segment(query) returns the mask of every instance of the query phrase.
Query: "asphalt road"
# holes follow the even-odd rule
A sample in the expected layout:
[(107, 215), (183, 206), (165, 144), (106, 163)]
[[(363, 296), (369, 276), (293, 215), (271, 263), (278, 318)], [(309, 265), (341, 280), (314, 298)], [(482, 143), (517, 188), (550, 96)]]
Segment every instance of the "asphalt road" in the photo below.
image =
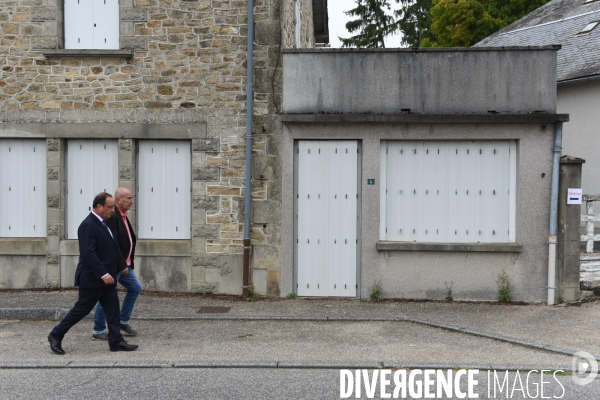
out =
[[(353, 387), (347, 381), (340, 387), (340, 368), (368, 368), (367, 378), (387, 369), (398, 375), (416, 373), (417, 368), (450, 368), (454, 374), (480, 369), (474, 391), (481, 398), (537, 398), (600, 399), (600, 377), (585, 387), (574, 384), (571, 377), (534, 373), (527, 378), (529, 369), (570, 369), (575, 351), (589, 352), (600, 362), (600, 333), (597, 329), (600, 301), (561, 307), (433, 302), (369, 302), (354, 300), (271, 300), (248, 302), (198, 296), (140, 296), (132, 322), (139, 335), (127, 340), (140, 346), (138, 351), (127, 353), (109, 353), (107, 342), (91, 340), (92, 320), (79, 322), (62, 341), (67, 354), (59, 357), (50, 351), (46, 336), (58, 321), (28, 318), (57, 318), (58, 310), (72, 305), (76, 297), (73, 291), (0, 293), (0, 353), (0, 399), (189, 399), (336, 399)], [(378, 385), (371, 397), (362, 377), (360, 396), (353, 389), (348, 398), (380, 398)], [(218, 315), (201, 313), (203, 307), (228, 307), (231, 311)], [(499, 382), (491, 387), (487, 380), (487, 369), (497, 369)], [(460, 398), (468, 384), (462, 379), (459, 392), (453, 392), (451, 398)], [(404, 398), (425, 398), (424, 393), (412, 395), (409, 391)], [(506, 369), (510, 369), (506, 383), (502, 380)], [(523, 371), (517, 380), (516, 370)]]
[(108, 352), (108, 342), (91, 340), (92, 320), (86, 320), (75, 325), (63, 339), (64, 356), (55, 355), (50, 351), (47, 336), (57, 321), (8, 321), (0, 329), (0, 361), (60, 362), (69, 361), (78, 363), (145, 362), (167, 362), (174, 364), (181, 362), (292, 362), (371, 363), (405, 367), (409, 363), (449, 363), (452, 367), (476, 365), (520, 365), (565, 366), (571, 364), (571, 356), (525, 347), (500, 341), (404, 322), (323, 322), (301, 321), (137, 321), (135, 327), (140, 335), (126, 340), (141, 347), (135, 352)]
[[(233, 369), (76, 369), (0, 370), (0, 398), (5, 400), (16, 399), (190, 399), (340, 399), (340, 371), (333, 369)], [(570, 400), (600, 399), (600, 378), (586, 386), (575, 386), (569, 376), (557, 376), (559, 383), (550, 376), (544, 376), (544, 394), (540, 390), (540, 374), (531, 374), (528, 386), (525, 374), (520, 375), (523, 386), (515, 385), (516, 376), (514, 372), (509, 373), (510, 391), (506, 385), (501, 392), (496, 386), (496, 397), (491, 385), (488, 395), (487, 371), (480, 371), (474, 392), (481, 399), (493, 398), (558, 398)], [(356, 397), (354, 390), (349, 398), (380, 398), (379, 385), (373, 397), (367, 396), (366, 389), (362, 385), (360, 397)], [(468, 395), (468, 389), (463, 379), (460, 392)], [(496, 371), (501, 380), (506, 372)], [(385, 392), (393, 395), (393, 385)], [(430, 393), (437, 394), (435, 384)], [(452, 397), (440, 398), (458, 398), (455, 392)], [(367, 371), (372, 378), (373, 371)], [(398, 395), (402, 398), (401, 390)], [(411, 398), (407, 391), (407, 398)]]

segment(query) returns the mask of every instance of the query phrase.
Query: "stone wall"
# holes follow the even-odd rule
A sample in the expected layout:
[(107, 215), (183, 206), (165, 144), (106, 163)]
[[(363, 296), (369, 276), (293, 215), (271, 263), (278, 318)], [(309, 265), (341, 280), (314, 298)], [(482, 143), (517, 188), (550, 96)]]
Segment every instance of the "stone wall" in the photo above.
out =
[[(188, 137), (192, 140), (192, 230), (189, 291), (221, 291), (221, 287), (231, 287), (232, 267), (242, 255), (245, 146), (247, 20), (247, 1), (225, 0), (120, 0), (120, 48), (132, 51), (129, 58), (116, 51), (101, 54), (79, 53), (57, 55), (51, 51), (63, 48), (62, 0), (14, 0), (0, 3), (0, 65), (0, 137), (46, 137), (48, 149), (48, 191), (47, 286), (60, 286), (61, 243), (64, 239), (65, 201), (64, 138), (114, 137), (119, 139), (119, 183), (130, 187), (134, 185), (136, 140), (146, 138), (153, 126), (164, 126), (149, 137), (156, 138), (182, 138), (177, 128), (199, 123), (198, 131)], [(281, 39), (295, 33), (287, 8), (295, 2), (288, 0), (255, 0), (254, 81), (254, 127), (253, 151), (255, 164), (252, 187), (254, 218), (252, 237), (256, 244), (253, 255), (257, 291), (275, 295), (279, 294), (279, 230), (278, 209), (281, 200), (280, 145), (282, 128), (280, 119), (282, 78), (281, 49), (286, 47)], [(303, 11), (302, 44), (309, 47), (313, 42), (311, 2), (300, 0)], [(98, 128), (107, 123), (111, 132)]]

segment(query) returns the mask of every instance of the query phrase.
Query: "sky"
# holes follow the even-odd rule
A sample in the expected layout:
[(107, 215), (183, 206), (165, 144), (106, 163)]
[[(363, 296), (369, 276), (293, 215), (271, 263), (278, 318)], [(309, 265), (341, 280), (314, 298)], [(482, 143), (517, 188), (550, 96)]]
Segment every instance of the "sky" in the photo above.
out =
[[(338, 37), (348, 38), (352, 35), (346, 30), (345, 25), (350, 19), (344, 12), (354, 8), (356, 4), (354, 0), (328, 0), (329, 28), (329, 34), (331, 47), (336, 48), (341, 47), (341, 42)], [(400, 47), (400, 35), (393, 35), (385, 38), (384, 40), (386, 48)], [(399, 6), (392, 0), (392, 7), (395, 8)]]

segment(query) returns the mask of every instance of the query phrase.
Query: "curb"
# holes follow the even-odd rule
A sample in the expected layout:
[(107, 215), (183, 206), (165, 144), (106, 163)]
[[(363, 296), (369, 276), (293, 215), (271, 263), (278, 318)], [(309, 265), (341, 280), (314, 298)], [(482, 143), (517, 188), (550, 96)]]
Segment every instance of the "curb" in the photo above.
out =
[(268, 362), (262, 361), (251, 362), (195, 361), (120, 361), (116, 362), (106, 361), (55, 361), (33, 362), (5, 361), (0, 363), (0, 370), (5, 369), (64, 369), (68, 368), (79, 369), (133, 368), (142, 369), (150, 368), (155, 369), (169, 368), (184, 369), (316, 369), (367, 369), (371, 370), (378, 369), (440, 369), (444, 370), (451, 369), (476, 369), (484, 371), (490, 370), (501, 371), (525, 371), (540, 370), (551, 371), (562, 370), (566, 372), (572, 372), (572, 366), (526, 365), (506, 365), (468, 364), (401, 362), (386, 361), (349, 363), (350, 362), (316, 362), (272, 361)]
[[(31, 320), (62, 320), (71, 309), (65, 308), (39, 308), (0, 308), (0, 320), (9, 320), (16, 319), (20, 320), (24, 319)], [(92, 318), (94, 317), (90, 314), (84, 318)]]
[[(131, 319), (154, 321), (158, 320), (169, 321), (210, 321), (214, 320), (243, 321), (289, 321), (332, 322), (408, 322), (464, 334), (496, 340), (521, 346), (574, 357), (576, 351), (524, 340), (518, 338), (501, 335), (454, 325), (441, 323), (422, 319), (406, 317), (318, 317), (296, 316), (242, 316), (220, 315), (201, 315), (199, 316), (186, 316), (164, 317), (159, 316), (149, 317), (135, 317)], [(0, 308), (0, 319), (26, 319), (61, 320), (69, 310), (64, 308)], [(600, 355), (592, 355), (596, 360), (600, 361)], [(91, 314), (85, 318), (93, 318)]]

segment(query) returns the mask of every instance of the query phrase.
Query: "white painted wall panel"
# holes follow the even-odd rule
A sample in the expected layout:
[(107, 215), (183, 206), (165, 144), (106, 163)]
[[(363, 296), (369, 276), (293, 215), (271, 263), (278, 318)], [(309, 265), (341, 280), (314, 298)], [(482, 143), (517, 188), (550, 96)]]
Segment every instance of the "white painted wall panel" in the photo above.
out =
[(297, 186), (298, 208), (298, 296), (348, 296), (352, 297), (356, 295), (357, 207), (357, 141), (300, 141), (298, 145), (298, 182)]
[(94, 49), (119, 49), (119, 5), (118, 0), (92, 0), (93, 4), (93, 20), (94, 18), (93, 43)]
[(92, 210), (93, 199), (99, 192), (107, 192), (114, 196), (114, 193), (118, 187), (118, 140), (81, 140), (77, 139), (67, 141), (67, 224), (67, 239), (77, 239), (77, 228)]
[(93, 0), (64, 0), (64, 18), (65, 40), (65, 49), (94, 49), (94, 40), (93, 33), (94, 31)]
[(139, 237), (146, 239), (191, 239), (191, 146), (190, 141), (146, 140), (139, 142), (138, 173), (139, 177), (138, 186), (138, 219)]
[(300, 296), (326, 296), (327, 266), (328, 261), (326, 248), (328, 240), (327, 220), (328, 216), (329, 178), (328, 158), (326, 152), (321, 152), (321, 148), (326, 143), (319, 141), (301, 141), (299, 145), (298, 198), (298, 292)]
[(46, 151), (45, 140), (24, 140), (2, 139), (0, 145), (0, 237), (46, 237), (46, 219), (47, 213), (46, 200)]
[(422, 154), (420, 185), (421, 189), (420, 191), (422, 200), (421, 203), (422, 210), (428, 210), (422, 213), (423, 217), (423, 225), (420, 231), (419, 240), (426, 242), (438, 240), (445, 234), (444, 213), (444, 202), (447, 190), (444, 186), (444, 182), (438, 177), (444, 173), (445, 167), (445, 143), (436, 141), (434, 142), (425, 142), (420, 150)]
[(329, 259), (328, 264), (327, 296), (337, 296), (352, 297), (356, 295), (357, 235), (357, 141), (331, 141), (323, 148), (328, 148), (330, 177), (329, 186), (329, 216), (327, 220), (329, 233), (329, 242), (327, 247)]
[(514, 242), (515, 238), (516, 176), (516, 141), (493, 142), (489, 141), (435, 141), (427, 142), (405, 141), (386, 141), (381, 143), (385, 150), (380, 153), (387, 159), (381, 163), (387, 168), (382, 169), (382, 182), (386, 184), (385, 195), (382, 199), (382, 205), (385, 209), (385, 231), (384, 240), (427, 242)]

